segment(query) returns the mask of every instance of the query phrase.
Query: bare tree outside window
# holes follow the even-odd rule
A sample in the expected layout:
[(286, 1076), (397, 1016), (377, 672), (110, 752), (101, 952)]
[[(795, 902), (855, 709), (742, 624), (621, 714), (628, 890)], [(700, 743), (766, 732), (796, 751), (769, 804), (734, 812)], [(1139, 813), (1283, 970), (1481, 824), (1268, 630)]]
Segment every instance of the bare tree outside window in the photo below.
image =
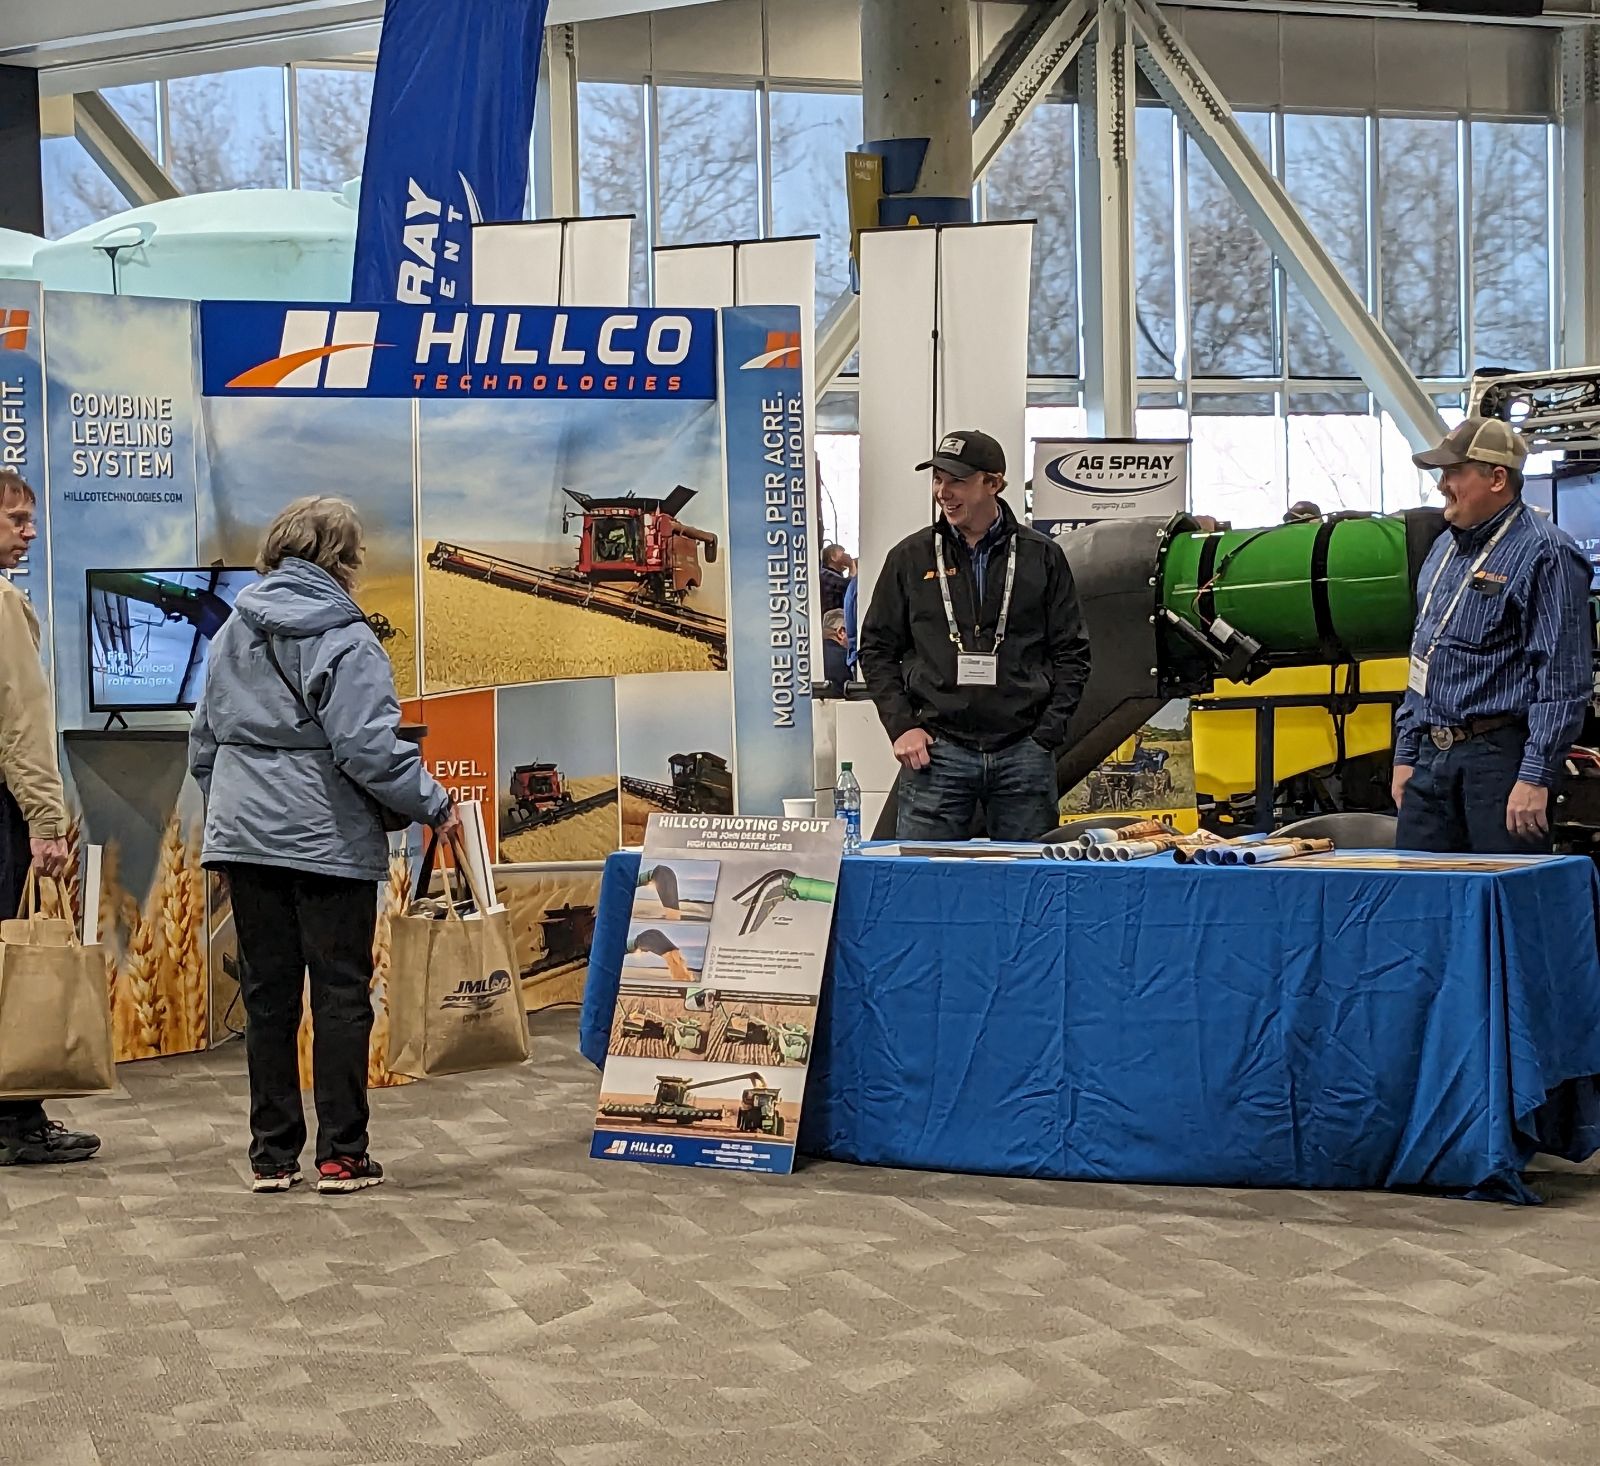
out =
[[(46, 139), (42, 146), (42, 164), (45, 201), (45, 235), (56, 239), (131, 207), (75, 138)], [(160, 155), (155, 83), (104, 89), (100, 95), (112, 106), (155, 157)]]
[(633, 215), (633, 301), (643, 303), (648, 297), (647, 237), (646, 92), (643, 85), (585, 82), (579, 84), (579, 159), (580, 209), (588, 217)]
[(1550, 225), (1548, 199), (1549, 133), (1548, 124), (1480, 121), (1472, 123), (1472, 271), (1475, 368), (1493, 366), (1525, 371), (1551, 366), (1550, 315)]
[(1453, 377), (1463, 374), (1462, 325), (1458, 303), (1460, 286), (1458, 201), (1459, 167), (1456, 122), (1446, 120), (1383, 117), (1379, 122), (1378, 207), (1383, 325), (1418, 377)]
[[(1366, 229), (1367, 123), (1362, 117), (1287, 114), (1284, 119), (1284, 179), (1286, 188), (1320, 242), (1358, 296), (1367, 300), (1367, 233)], [(1326, 332), (1309, 302), (1291, 281), (1287, 288), (1286, 331), (1290, 374), (1300, 378), (1356, 376), (1356, 369)]]
[(299, 172), (298, 187), (335, 192), (362, 173), (373, 86), (372, 72), (299, 66), (295, 75)]
[(860, 148), (862, 129), (862, 102), (859, 94), (774, 91), (770, 94), (773, 227), (778, 236), (818, 233), (816, 310), (819, 319), (850, 284), (848, 208), (845, 187), (845, 153)]
[(657, 88), (660, 244), (674, 245), (758, 238), (762, 234), (757, 158), (756, 92), (743, 89), (664, 86)]
[(1029, 373), (1035, 376), (1075, 376), (1079, 370), (1076, 219), (1074, 179), (1076, 108), (1071, 104), (1045, 103), (1038, 107), (997, 156), (986, 177), (987, 215), (994, 219), (1034, 219), (1029, 356)]
[(1176, 253), (1176, 204), (1174, 170), (1174, 121), (1168, 108), (1142, 105), (1136, 112), (1135, 201), (1135, 301), (1138, 375), (1145, 377), (1175, 377), (1177, 368)]
[(187, 194), (240, 188), (281, 188), (286, 186), (286, 129), (282, 68), (258, 68), (172, 80), (167, 86), (171, 154), (166, 167), (175, 184)]
[[(1277, 372), (1272, 252), (1191, 138), (1188, 143), (1188, 262), (1191, 316), (1191, 370), (1195, 375), (1225, 377), (1270, 376)], [(1263, 159), (1271, 159), (1271, 119), (1269, 114), (1239, 113), (1237, 122)]]

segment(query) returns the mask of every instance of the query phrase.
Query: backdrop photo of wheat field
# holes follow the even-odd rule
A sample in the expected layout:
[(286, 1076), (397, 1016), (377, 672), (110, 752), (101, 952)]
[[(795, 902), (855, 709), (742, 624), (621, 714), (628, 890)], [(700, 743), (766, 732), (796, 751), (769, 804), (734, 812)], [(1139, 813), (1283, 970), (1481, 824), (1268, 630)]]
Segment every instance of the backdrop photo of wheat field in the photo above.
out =
[(536, 597), (429, 567), (422, 570), (424, 674), (429, 694), (461, 689), (574, 678), (605, 677), (638, 672), (708, 670), (714, 667), (712, 647), (660, 629), (636, 625), (600, 612)]

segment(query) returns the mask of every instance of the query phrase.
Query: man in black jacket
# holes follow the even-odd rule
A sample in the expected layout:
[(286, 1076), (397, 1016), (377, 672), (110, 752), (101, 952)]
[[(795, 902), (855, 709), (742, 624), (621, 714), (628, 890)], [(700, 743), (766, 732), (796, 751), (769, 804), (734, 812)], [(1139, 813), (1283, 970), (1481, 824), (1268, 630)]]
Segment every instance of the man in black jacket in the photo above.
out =
[(964, 839), (971, 833), (976, 809), (983, 805), (990, 837), (1001, 840), (1034, 840), (1058, 824), (1055, 755), (1087, 681), (1090, 659), (1072, 576), (1061, 550), (1048, 538), (1019, 523), (999, 496), (1005, 485), (1005, 457), (996, 440), (980, 431), (948, 433), (919, 471), (932, 469), (933, 494), (941, 513), (935, 524), (904, 539), (888, 554), (860, 636), (860, 661), (866, 683), (899, 762), (897, 834), (903, 839)]

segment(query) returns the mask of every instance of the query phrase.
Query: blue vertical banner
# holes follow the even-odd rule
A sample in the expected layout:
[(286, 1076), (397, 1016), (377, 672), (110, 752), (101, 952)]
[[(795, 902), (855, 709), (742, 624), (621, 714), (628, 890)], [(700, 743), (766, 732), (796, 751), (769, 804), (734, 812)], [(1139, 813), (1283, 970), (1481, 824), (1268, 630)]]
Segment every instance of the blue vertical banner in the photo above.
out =
[(779, 306), (729, 309), (720, 312), (725, 458), (728, 502), (730, 663), (734, 686), (735, 809), (743, 815), (782, 815), (784, 798), (808, 795), (814, 787), (808, 558), (812, 553), (807, 465), (810, 448), (806, 435), (799, 308)]
[(49, 508), (45, 474), (45, 415), (43, 353), (42, 288), (33, 282), (0, 279), (0, 468), (16, 471), (37, 494), (36, 521), (39, 533), (16, 571), (2, 572), (28, 597), (41, 624), (41, 648), (48, 668), (50, 657)]
[(49, 510), (53, 549), (55, 682), (58, 717), (63, 730), (89, 727), (89, 615), (85, 573), (91, 569), (180, 569), (197, 564), (196, 383), (193, 304), (183, 301), (52, 292), (46, 344)]
[(351, 300), (358, 302), (469, 303), (471, 225), (523, 218), (540, 51), (548, 0), (386, 0), (362, 175)]

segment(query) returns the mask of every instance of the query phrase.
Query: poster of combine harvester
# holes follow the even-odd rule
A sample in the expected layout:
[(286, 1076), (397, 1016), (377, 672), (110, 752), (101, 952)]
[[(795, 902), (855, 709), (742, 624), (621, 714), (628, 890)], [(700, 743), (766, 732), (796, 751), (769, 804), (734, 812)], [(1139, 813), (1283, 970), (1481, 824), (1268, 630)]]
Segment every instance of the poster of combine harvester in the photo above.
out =
[(658, 813), (649, 819), (630, 919), (619, 993), (597, 1107), (592, 1157), (787, 1174), (793, 1161), (842, 854), (843, 823), (829, 819), (746, 819)]
[(428, 691), (620, 674), (724, 669), (727, 665), (725, 518), (717, 405), (709, 401), (545, 401), (486, 404), (425, 402), (421, 406), (421, 570), (425, 682)]

